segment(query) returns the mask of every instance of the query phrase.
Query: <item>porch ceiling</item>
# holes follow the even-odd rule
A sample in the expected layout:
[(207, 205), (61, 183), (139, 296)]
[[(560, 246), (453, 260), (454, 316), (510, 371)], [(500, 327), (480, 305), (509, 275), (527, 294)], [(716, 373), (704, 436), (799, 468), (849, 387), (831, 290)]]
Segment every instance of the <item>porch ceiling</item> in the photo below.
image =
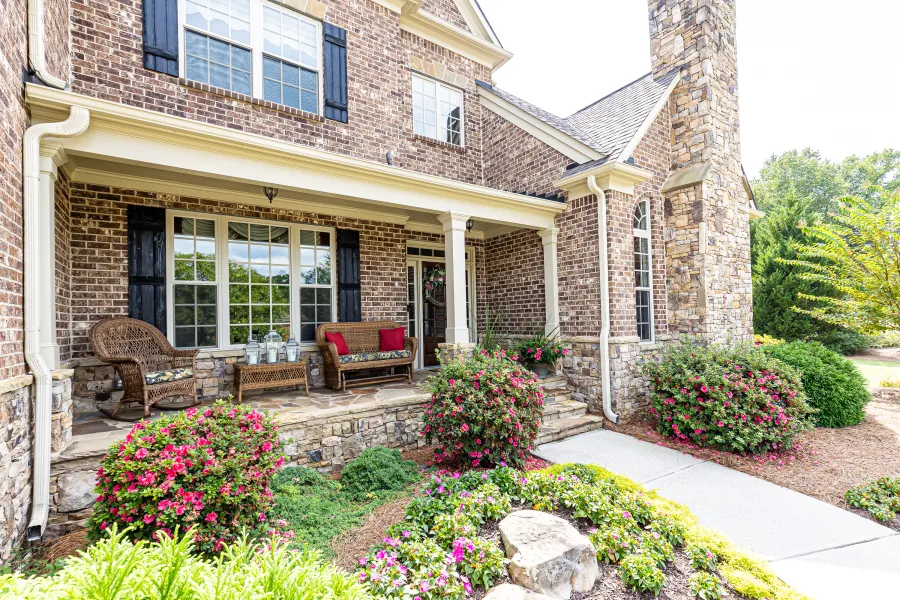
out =
[(337, 215), (349, 213), (360, 218), (404, 223), (408, 228), (441, 231), (436, 216), (449, 211), (473, 217), (478, 235), (486, 237), (514, 228), (544, 229), (553, 227), (555, 215), (566, 208), (562, 203), (529, 197), (398, 168), (154, 112), (30, 84), (26, 91), (35, 122), (61, 120), (72, 105), (84, 106), (91, 112), (91, 125), (85, 134), (56, 142), (73, 162), (70, 171), (74, 180), (159, 192), (250, 203), (269, 204), (259, 189), (266, 185), (281, 189), (276, 202), (283, 207)]

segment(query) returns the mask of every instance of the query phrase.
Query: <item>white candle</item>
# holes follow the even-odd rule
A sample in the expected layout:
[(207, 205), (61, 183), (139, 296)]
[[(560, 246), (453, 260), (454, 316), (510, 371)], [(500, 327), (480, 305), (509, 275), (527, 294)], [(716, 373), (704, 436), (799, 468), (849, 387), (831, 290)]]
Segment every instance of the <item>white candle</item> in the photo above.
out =
[(297, 349), (292, 347), (286, 349), (287, 355), (287, 360), (290, 362), (295, 362), (297, 359)]
[(267, 363), (277, 363), (277, 348), (273, 346), (269, 346), (267, 349)]
[(247, 360), (247, 364), (252, 365), (254, 365), (258, 363), (258, 354), (256, 353), (252, 353), (248, 355)]

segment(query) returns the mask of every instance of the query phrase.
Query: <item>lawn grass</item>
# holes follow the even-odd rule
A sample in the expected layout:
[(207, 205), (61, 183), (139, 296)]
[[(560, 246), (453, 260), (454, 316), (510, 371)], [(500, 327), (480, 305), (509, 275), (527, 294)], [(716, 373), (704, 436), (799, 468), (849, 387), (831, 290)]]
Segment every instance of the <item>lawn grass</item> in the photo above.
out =
[(313, 469), (302, 467), (287, 467), (274, 476), (271, 484), (276, 504), (271, 516), (288, 522), (281, 529), (293, 531), (295, 535), (294, 543), (300, 546), (305, 545), (320, 551), (324, 559), (331, 559), (335, 556), (329, 541), (349, 530), (362, 524), (366, 516), (382, 505), (393, 501), (401, 497), (413, 494), (417, 486), (414, 484), (401, 491), (382, 491), (369, 493), (364, 499), (354, 500), (351, 493), (343, 489), (339, 482), (324, 476)]

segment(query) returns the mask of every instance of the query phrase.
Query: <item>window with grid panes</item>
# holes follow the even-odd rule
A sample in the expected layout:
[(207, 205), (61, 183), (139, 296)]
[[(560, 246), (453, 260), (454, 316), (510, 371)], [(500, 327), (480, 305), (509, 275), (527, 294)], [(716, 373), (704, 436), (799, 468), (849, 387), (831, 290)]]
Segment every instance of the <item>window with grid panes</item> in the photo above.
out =
[(204, 348), (217, 346), (217, 301), (215, 221), (201, 218), (175, 217), (172, 242), (174, 257), (173, 307), (174, 315), (174, 344), (181, 348)]
[(333, 298), (331, 236), (330, 232), (310, 231), (300, 231), (300, 280), (299, 284), (300, 324), (300, 342), (315, 342), (315, 328), (320, 324), (331, 322), (333, 318)]
[(651, 341), (653, 337), (652, 273), (651, 272), (650, 228), (649, 215), (649, 204), (647, 200), (640, 201), (635, 210), (633, 220), (634, 264), (637, 334), (641, 341)]
[(415, 133), (459, 146), (463, 146), (463, 95), (461, 90), (444, 85), (439, 82), (413, 74), (413, 117)]

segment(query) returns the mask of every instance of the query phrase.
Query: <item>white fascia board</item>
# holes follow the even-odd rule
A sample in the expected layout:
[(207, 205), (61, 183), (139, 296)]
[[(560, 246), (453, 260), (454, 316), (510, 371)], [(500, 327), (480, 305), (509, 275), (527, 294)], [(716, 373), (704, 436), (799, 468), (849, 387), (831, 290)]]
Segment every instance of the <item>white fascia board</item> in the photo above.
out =
[(431, 42), (494, 70), (500, 67), (512, 58), (512, 53), (495, 44), (431, 15), (423, 11), (405, 12), (401, 15), (400, 24), (401, 29)]
[(589, 194), (587, 182), (588, 177), (595, 176), (597, 184), (605, 191), (617, 191), (634, 196), (634, 186), (650, 179), (654, 174), (650, 171), (625, 163), (610, 161), (596, 167), (561, 179), (553, 183), (554, 187), (567, 191), (570, 198), (576, 198)]
[(626, 161), (633, 153), (638, 145), (649, 130), (655, 120), (666, 106), (671, 95), (680, 80), (680, 76), (675, 76), (670, 83), (665, 91), (655, 105), (630, 141), (620, 153), (617, 159), (620, 163)]
[(214, 125), (32, 84), (27, 84), (26, 96), (34, 121), (48, 120), (76, 105), (87, 108), (92, 114), (92, 125), (84, 135), (61, 144), (68, 152), (124, 163), (154, 166), (179, 172), (196, 174), (249, 183), (269, 185), (324, 197), (341, 197), (389, 206), (410, 208), (440, 214), (450, 209), (489, 222), (513, 224), (526, 227), (547, 227), (565, 207), (563, 203), (521, 195), (377, 163)]
[(475, 4), (472, 0), (454, 0), (455, 3), (463, 18), (471, 30), (487, 42), (500, 46), (500, 43), (489, 24), (487, 22), (482, 12)]
[(479, 98), (482, 106), (510, 122), (577, 163), (584, 163), (603, 158), (603, 154), (590, 147), (501, 98), (483, 87), (478, 87)]
[[(432, 224), (415, 221), (407, 221), (404, 225), (405, 230), (440, 235), (444, 234), (443, 226), (440, 224)], [(481, 240), (485, 239), (485, 234), (481, 231), (466, 231), (466, 239), (476, 239)], [(408, 241), (408, 244), (419, 245), (423, 242), (415, 241)], [(441, 248), (444, 245), (440, 244)]]
[(393, 12), (400, 14), (405, 6), (408, 2), (408, 0), (372, 0), (376, 3)]

